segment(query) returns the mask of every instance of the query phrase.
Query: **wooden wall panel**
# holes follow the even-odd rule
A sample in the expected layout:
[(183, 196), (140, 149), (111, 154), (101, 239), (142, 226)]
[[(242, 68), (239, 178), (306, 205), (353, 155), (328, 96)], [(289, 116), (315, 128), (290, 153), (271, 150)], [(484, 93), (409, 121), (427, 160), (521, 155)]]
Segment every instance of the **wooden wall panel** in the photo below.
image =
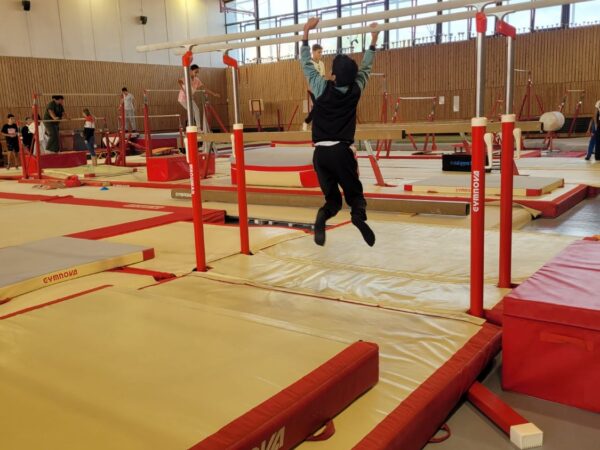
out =
[[(475, 40), (454, 43), (398, 49), (377, 53), (372, 72), (386, 72), (390, 104), (389, 117), (397, 96), (445, 96), (445, 104), (436, 107), (436, 119), (468, 119), (474, 114), (475, 92)], [(518, 36), (516, 44), (516, 68), (533, 70), (534, 94), (540, 95), (546, 110), (556, 110), (566, 89), (587, 89), (582, 111), (584, 115), (591, 115), (596, 100), (600, 99), (600, 55), (594, 47), (600, 40), (600, 26), (562, 30), (542, 31)], [(306, 85), (298, 61), (284, 61), (278, 63), (242, 66), (240, 70), (240, 90), (242, 121), (249, 127), (255, 126), (255, 119), (249, 111), (248, 99), (263, 98), (265, 109), (261, 121), (264, 126), (276, 126), (278, 108), (285, 124), (289, 121), (295, 108), (299, 105), (299, 112), (295, 117), (293, 128), (299, 128), (305, 115), (301, 112), (301, 101), (306, 98)], [(492, 37), (487, 39), (486, 96), (486, 113), (490, 114), (499, 95), (503, 98), (506, 72), (506, 43), (504, 38)], [(364, 122), (379, 121), (381, 106), (382, 82), (381, 78), (371, 78), (359, 107), (359, 119)], [(400, 113), (403, 120), (424, 120), (431, 109), (430, 101), (403, 102)], [(524, 94), (527, 78), (525, 74), (516, 74), (515, 109), (519, 106)], [(565, 110), (568, 116), (572, 114), (577, 100), (575, 96), (570, 98)], [(460, 95), (460, 112), (453, 112), (453, 98)], [(325, 58), (326, 69), (330, 71), (332, 56)], [(231, 97), (230, 76), (228, 72), (228, 92)], [(356, 54), (355, 59), (360, 62), (361, 55)]]
[[(120, 93), (123, 86), (127, 86), (136, 99), (137, 113), (142, 115), (143, 97), (143, 89), (178, 89), (177, 81), (182, 75), (182, 68), (174, 66), (49, 59), (9, 57), (0, 57), (0, 108), (1, 122), (10, 111), (20, 119), (31, 114), (31, 98), (33, 92), (60, 93)], [(82, 107), (89, 107), (94, 115), (107, 117), (110, 129), (116, 130), (119, 101), (118, 97), (76, 97), (65, 97), (65, 110), (70, 117), (80, 117)], [(202, 68), (201, 78), (208, 87), (221, 94), (222, 98), (212, 102), (225, 121), (227, 117), (227, 106), (225, 80), (225, 69), (213, 68)], [(183, 108), (178, 104), (176, 91), (167, 93), (153, 93), (150, 98), (151, 114), (185, 114)], [(166, 119), (153, 119), (151, 125), (154, 130), (176, 129), (176, 119)], [(75, 128), (75, 124), (63, 124), (62, 129)], [(43, 107), (51, 99), (46, 96), (41, 102)], [(142, 123), (140, 119), (137, 126), (142, 130)]]

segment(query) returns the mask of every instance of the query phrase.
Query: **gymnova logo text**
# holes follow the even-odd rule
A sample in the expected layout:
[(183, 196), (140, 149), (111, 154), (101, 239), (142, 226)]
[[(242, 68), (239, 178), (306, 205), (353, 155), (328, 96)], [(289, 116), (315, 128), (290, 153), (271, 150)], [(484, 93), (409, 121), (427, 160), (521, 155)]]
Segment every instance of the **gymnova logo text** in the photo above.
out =
[(480, 206), (480, 171), (473, 171), (472, 186), (473, 212), (479, 212)]
[(278, 431), (274, 433), (268, 441), (266, 440), (261, 443), (260, 447), (254, 447), (253, 450), (278, 450), (284, 447), (284, 436), (285, 426)]
[(43, 278), (43, 284), (47, 284), (55, 282), (78, 275), (78, 271), (75, 267), (75, 269), (72, 269), (61, 272), (55, 273), (47, 276)]

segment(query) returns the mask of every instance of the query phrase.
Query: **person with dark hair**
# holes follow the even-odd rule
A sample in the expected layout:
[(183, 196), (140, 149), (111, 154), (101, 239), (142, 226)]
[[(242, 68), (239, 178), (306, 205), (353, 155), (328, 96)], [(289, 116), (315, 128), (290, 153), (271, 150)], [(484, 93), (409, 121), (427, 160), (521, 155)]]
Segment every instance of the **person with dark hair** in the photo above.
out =
[(31, 133), (29, 127), (32, 122), (33, 122), (31, 118), (32, 117), (26, 117), (25, 120), (25, 125), (21, 128), (21, 132), (23, 147), (28, 150), (30, 150), (34, 136), (32, 132)]
[(64, 97), (61, 95), (52, 95), (52, 101), (47, 106), (44, 115), (44, 119), (48, 136), (48, 141), (46, 147), (47, 150), (55, 153), (59, 151), (59, 121), (67, 118), (63, 105)]
[[(199, 76), (200, 69), (198, 65), (192, 64), (190, 68), (192, 99), (193, 115), (195, 124), (200, 131), (202, 128), (202, 124), (200, 120), (201, 117), (199, 108), (196, 102), (194, 101), (193, 96), (198, 90), (202, 90), (208, 94), (218, 98), (221, 96), (207, 87), (206, 87), (200, 79)], [(179, 79), (178, 82), (180, 88), (178, 100), (182, 107), (187, 110), (187, 99), (185, 89), (185, 83), (184, 79)]]
[(13, 164), (18, 170), (19, 166), (19, 160), (18, 156), (19, 148), (19, 140), (18, 136), (19, 130), (14, 114), (8, 114), (7, 119), (7, 123), (2, 126), (1, 133), (5, 138), (7, 149), (7, 169), (10, 169)]
[(84, 122), (83, 135), (88, 151), (90, 155), (93, 166), (97, 166), (97, 156), (95, 150), (95, 118), (87, 107), (82, 111), (82, 115), (85, 120)]
[(324, 245), (326, 221), (337, 214), (342, 206), (342, 197), (338, 185), (342, 187), (346, 202), (351, 209), (351, 218), (353, 225), (357, 227), (368, 245), (373, 246), (375, 242), (375, 235), (367, 223), (366, 202), (358, 173), (358, 164), (352, 149), (356, 127), (357, 106), (370, 74), (375, 53), (375, 47), (379, 33), (376, 29), (376, 22), (370, 25), (374, 30), (371, 34), (371, 45), (364, 55), (360, 68), (355, 61), (346, 55), (340, 54), (333, 59), (331, 80), (327, 80), (321, 76), (310, 59), (310, 48), (308, 44), (309, 31), (315, 28), (319, 22), (319, 18), (310, 18), (304, 27), (303, 44), (301, 50), (301, 65), (309, 86), (315, 97), (313, 116), (312, 139), (315, 145), (313, 164), (318, 177), (320, 186), (325, 198), (325, 203), (318, 211), (314, 227), (315, 244)]
[(124, 108), (125, 116), (125, 130), (135, 132), (137, 131), (135, 116), (135, 99), (133, 95), (129, 93), (127, 87), (122, 87), (122, 98), (121, 102)]

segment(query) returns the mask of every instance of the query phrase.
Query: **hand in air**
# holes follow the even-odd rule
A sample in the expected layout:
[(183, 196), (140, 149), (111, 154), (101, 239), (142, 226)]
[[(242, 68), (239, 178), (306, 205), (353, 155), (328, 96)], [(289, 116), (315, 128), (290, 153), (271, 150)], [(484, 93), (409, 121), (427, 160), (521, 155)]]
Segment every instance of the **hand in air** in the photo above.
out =
[(374, 23), (369, 24), (369, 27), (373, 29), (374, 29), (374, 31), (371, 32), (371, 41), (372, 45), (375, 45), (377, 41), (379, 34), (379, 30), (375, 30), (377, 28), (379, 24), (376, 22), (372, 22)]
[(305, 32), (316, 28), (320, 20), (318, 17), (313, 17), (309, 19), (304, 26), (304, 30)]

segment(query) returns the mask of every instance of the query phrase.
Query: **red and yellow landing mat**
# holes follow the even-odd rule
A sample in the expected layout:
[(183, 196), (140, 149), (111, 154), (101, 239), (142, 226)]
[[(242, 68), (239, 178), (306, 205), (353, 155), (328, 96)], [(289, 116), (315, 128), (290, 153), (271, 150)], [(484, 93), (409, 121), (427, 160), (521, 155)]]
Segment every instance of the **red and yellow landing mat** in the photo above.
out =
[(55, 237), (16, 246), (11, 246), (0, 249), (0, 260), (2, 264), (2, 270), (0, 274), (0, 302), (5, 302), (14, 297), (48, 286), (58, 283), (111, 269), (141, 262), (154, 257), (154, 249), (144, 246), (130, 245), (63, 237)]

